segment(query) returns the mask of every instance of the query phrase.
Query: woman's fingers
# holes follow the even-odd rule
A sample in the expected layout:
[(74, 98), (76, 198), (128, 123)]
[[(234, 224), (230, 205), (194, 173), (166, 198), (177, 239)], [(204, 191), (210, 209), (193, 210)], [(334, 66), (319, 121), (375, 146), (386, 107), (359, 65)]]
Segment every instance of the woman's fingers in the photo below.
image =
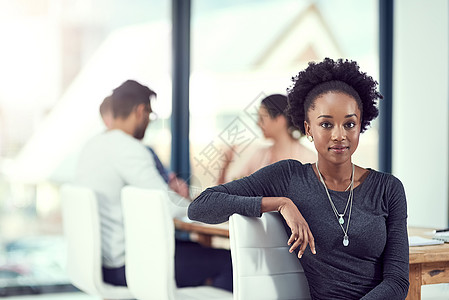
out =
[(301, 258), (303, 254), (304, 253), (306, 248), (309, 241), (309, 237), (307, 228), (304, 228), (303, 231), (303, 237), (304, 235), (303, 243), (301, 245), (300, 249), (298, 253), (298, 258)]
[(316, 251), (314, 238), (309, 228), (309, 243), (311, 250), (312, 253), (315, 254), (316, 254)]
[(296, 239), (291, 246), (289, 250), (289, 251), (291, 254), (294, 250), (300, 246), (303, 240), (302, 234), (300, 235), (301, 234), (296, 234)]
[(305, 251), (307, 247), (307, 245), (309, 245), (312, 253), (316, 255), (316, 252), (314, 238), (310, 230), (307, 225), (307, 227), (303, 227), (302, 230), (298, 230), (299, 234), (292, 231), (292, 233), (288, 241), (288, 245), (291, 245), (289, 252), (292, 253), (296, 248), (300, 247), (298, 254), (298, 258), (301, 258)]
[(292, 245), (297, 238), (297, 234), (293, 233), (292, 233), (287, 243), (288, 243), (289, 246)]
[(291, 234), (289, 239), (287, 243), (288, 243), (289, 247), (291, 245), (298, 239), (299, 235), (298, 233), (300, 232), (299, 228), (295, 227), (293, 227), (289, 225), (289, 226), (291, 230)]
[(279, 206), (278, 210), (285, 219), (287, 224), (291, 230), (291, 234), (287, 242), (290, 247), (290, 253), (300, 247), (298, 257), (301, 258), (308, 244), (313, 254), (316, 254), (314, 238), (307, 223), (299, 211), (296, 205), (290, 200)]

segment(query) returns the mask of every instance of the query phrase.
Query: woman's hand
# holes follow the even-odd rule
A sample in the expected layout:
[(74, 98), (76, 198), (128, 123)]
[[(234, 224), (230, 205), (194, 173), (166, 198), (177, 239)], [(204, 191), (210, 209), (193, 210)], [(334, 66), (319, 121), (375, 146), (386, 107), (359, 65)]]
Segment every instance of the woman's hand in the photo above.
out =
[(312, 253), (316, 254), (314, 238), (306, 221), (302, 215), (299, 211), (296, 205), (289, 199), (284, 198), (289, 201), (284, 201), (279, 207), (279, 211), (286, 221), (287, 225), (291, 228), (292, 233), (287, 243), (290, 247), (289, 251), (291, 253), (300, 246), (300, 249), (298, 254), (298, 258), (301, 258), (308, 244), (309, 244)]
[(226, 183), (226, 177), (229, 166), (233, 160), (236, 147), (237, 146), (233, 145), (227, 149), (224, 153), (223, 157), (222, 158), (223, 160), (222, 165), (219, 171), (219, 175), (218, 177), (217, 184), (222, 184)]
[(305, 219), (299, 211), (296, 205), (289, 198), (283, 197), (262, 197), (261, 212), (277, 211), (281, 213), (287, 224), (291, 228), (292, 233), (287, 243), (291, 247), (289, 251), (291, 253), (301, 245), (298, 255), (300, 259), (309, 243), (312, 254), (316, 254), (314, 238)]
[(169, 182), (168, 184), (170, 188), (171, 189), (179, 195), (187, 199), (190, 199), (189, 190), (189, 185), (182, 179), (178, 177), (173, 173), (169, 173)]

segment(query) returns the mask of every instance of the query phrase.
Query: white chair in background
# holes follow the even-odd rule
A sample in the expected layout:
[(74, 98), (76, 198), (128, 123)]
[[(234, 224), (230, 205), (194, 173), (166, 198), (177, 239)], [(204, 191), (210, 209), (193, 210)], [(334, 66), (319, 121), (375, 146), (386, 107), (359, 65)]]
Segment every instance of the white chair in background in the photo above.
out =
[(69, 278), (72, 284), (87, 294), (99, 296), (105, 299), (130, 299), (134, 298), (127, 287), (121, 287), (108, 284), (103, 282), (102, 275), (101, 243), (100, 220), (99, 216), (97, 198), (94, 192), (90, 189), (73, 185), (65, 184), (60, 188), (60, 193), (62, 204), (62, 213), (64, 234), (67, 242), (67, 270)]
[(278, 299), (311, 299), (307, 280), (299, 261), (295, 254), (289, 253), (288, 238), (282, 223), (281, 217), (277, 212), (263, 213), (262, 218), (248, 217), (236, 214), (230, 217), (229, 224), (231, 252), (233, 269), (234, 300), (263, 299), (271, 300)]
[(126, 274), (128, 286), (137, 299), (144, 300), (167, 300), (177, 299), (184, 300), (202, 299), (206, 300), (221, 299), (231, 300), (233, 294), (224, 290), (208, 286), (181, 288), (176, 287), (174, 271), (174, 256), (175, 250), (174, 223), (168, 208), (168, 196), (166, 192), (128, 186), (122, 189), (122, 204), (124, 217), (126, 244)]

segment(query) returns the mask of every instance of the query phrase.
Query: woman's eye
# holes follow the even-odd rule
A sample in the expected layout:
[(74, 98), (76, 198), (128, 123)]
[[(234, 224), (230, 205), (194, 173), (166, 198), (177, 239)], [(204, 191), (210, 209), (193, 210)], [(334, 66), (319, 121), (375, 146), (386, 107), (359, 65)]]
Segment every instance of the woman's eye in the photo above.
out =
[(346, 126), (344, 127), (349, 128), (353, 128), (357, 125), (353, 122), (350, 122), (344, 125)]
[(332, 126), (332, 124), (327, 122), (324, 122), (320, 124), (321, 127), (327, 129), (331, 128)]

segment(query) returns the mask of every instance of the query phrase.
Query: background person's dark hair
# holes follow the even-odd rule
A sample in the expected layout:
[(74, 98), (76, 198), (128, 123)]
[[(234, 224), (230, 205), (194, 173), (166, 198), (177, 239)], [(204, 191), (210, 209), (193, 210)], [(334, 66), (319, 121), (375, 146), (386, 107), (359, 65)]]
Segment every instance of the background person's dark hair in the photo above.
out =
[(111, 96), (112, 100), (112, 107), (114, 118), (127, 118), (135, 107), (140, 104), (150, 105), (150, 101), (151, 97), (156, 97), (156, 93), (152, 90), (136, 81), (132, 80), (127, 80), (118, 87), (114, 89)]
[(291, 117), (294, 124), (305, 134), (304, 122), (307, 117), (307, 111), (314, 106), (314, 101), (320, 96), (329, 92), (339, 92), (347, 94), (355, 99), (361, 112), (361, 132), (364, 132), (370, 124), (370, 122), (378, 116), (377, 100), (384, 98), (377, 90), (378, 83), (365, 73), (360, 71), (357, 62), (340, 59), (336, 61), (326, 57), (322, 62), (316, 63), (311, 61), (305, 70), (299, 72), (296, 76), (292, 78), (293, 86), (287, 89), (288, 97), (288, 108), (287, 112)]
[(261, 105), (267, 109), (269, 116), (273, 119), (281, 115), (283, 115), (287, 121), (287, 127), (290, 133), (299, 129), (294, 124), (289, 114), (287, 114), (288, 101), (287, 96), (280, 94), (273, 94), (266, 97), (261, 101)]
[(112, 112), (112, 98), (111, 96), (107, 96), (100, 105), (99, 109), (101, 116), (108, 112)]

